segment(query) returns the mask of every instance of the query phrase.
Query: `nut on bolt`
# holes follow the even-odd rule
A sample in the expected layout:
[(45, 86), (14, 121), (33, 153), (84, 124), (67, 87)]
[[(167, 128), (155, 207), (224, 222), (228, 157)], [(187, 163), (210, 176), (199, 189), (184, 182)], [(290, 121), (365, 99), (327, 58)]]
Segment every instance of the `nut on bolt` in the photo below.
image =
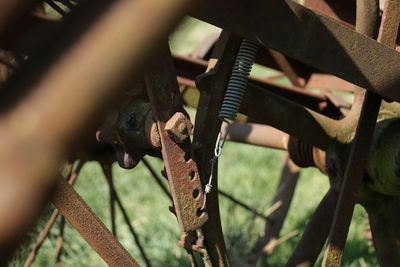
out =
[(178, 143), (182, 143), (189, 137), (191, 129), (193, 128), (193, 126), (190, 121), (184, 114), (180, 112), (176, 112), (168, 121), (166, 124), (165, 129), (174, 140)]

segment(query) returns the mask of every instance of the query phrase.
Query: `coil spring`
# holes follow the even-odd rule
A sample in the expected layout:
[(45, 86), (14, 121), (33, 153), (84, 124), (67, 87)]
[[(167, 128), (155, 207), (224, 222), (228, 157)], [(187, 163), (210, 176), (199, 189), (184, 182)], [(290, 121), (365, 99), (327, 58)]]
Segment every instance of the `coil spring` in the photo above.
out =
[(228, 119), (235, 120), (240, 108), (241, 103), (248, 83), (248, 77), (251, 71), (252, 67), (258, 48), (256, 44), (246, 39), (243, 39), (237, 56), (231, 76), (229, 81), (228, 86), (219, 115), (219, 118), (222, 120)]

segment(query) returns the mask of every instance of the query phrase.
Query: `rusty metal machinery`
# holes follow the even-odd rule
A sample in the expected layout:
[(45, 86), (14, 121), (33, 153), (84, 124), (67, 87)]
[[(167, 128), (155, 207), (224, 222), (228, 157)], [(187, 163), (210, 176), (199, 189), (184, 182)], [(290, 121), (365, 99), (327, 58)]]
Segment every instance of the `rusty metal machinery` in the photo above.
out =
[[(310, 218), (299, 242), (285, 266), (313, 266), (320, 255), (324, 255), (323, 266), (340, 266), (355, 204), (360, 203), (367, 211), (376, 255), (381, 266), (400, 266), (399, 198), (400, 194), (398, 140), (400, 109), (400, 55), (397, 49), (400, 18), (400, 2), (396, 0), (334, 1), (327, 0), (273, 1), (216, 0), (212, 1), (156, 0), (81, 1), (69, 0), (3, 0), (0, 4), (0, 76), (2, 97), (0, 101), (0, 218), (0, 240), (0, 265), (5, 265), (48, 201), (52, 202), (56, 208), (23, 266), (30, 266), (59, 214), (63, 215), (56, 250), (57, 262), (61, 261), (64, 224), (69, 222), (109, 266), (139, 266), (116, 238), (115, 210), (120, 209), (146, 266), (152, 265), (113, 184), (111, 165), (115, 160), (122, 168), (133, 168), (142, 160), (173, 204), (170, 209), (176, 216), (181, 234), (178, 244), (186, 250), (191, 266), (199, 266), (195, 254), (201, 254), (204, 266), (232, 266), (224, 240), (219, 211), (219, 196), (225, 197), (265, 220), (265, 229), (254, 245), (249, 263), (265, 262), (273, 252), (292, 199), (301, 167), (317, 167), (329, 177), (330, 188)], [(285, 163), (270, 215), (266, 216), (228, 193), (218, 189), (217, 154), (213, 147), (222, 134), (229, 140), (286, 150)], [(72, 185), (84, 163), (92, 160), (100, 162), (109, 187), (112, 226), (110, 231), (73, 189)], [(187, 56), (171, 54), (166, 38), (185, 14), (222, 28), (221, 35), (207, 39), (196, 51)], [(290, 85), (277, 84), (276, 77), (247, 77), (253, 58), (256, 63), (275, 69), (290, 81)], [(162, 159), (165, 167), (163, 174), (169, 185), (168, 189), (144, 158), (145, 154)], [(347, 103), (331, 93), (339, 90), (354, 94), (353, 103)], [(69, 160), (66, 170), (67, 181), (60, 176), (59, 167), (65, 158)], [(194, 120), (185, 110), (184, 105), (197, 108)], [(44, 4), (60, 15), (49, 16)], [(230, 119), (229, 128), (222, 124), (219, 114), (225, 119)], [(237, 110), (242, 114), (235, 122)], [(190, 95), (196, 89), (197, 99)], [(320, 88), (317, 93), (310, 88)]]

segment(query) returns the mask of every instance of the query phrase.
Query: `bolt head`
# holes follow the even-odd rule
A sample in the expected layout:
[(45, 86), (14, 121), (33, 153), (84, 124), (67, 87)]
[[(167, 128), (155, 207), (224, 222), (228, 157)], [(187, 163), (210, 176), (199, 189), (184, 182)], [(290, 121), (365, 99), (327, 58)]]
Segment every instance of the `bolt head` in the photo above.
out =
[(189, 136), (190, 128), (192, 127), (191, 123), (187, 117), (182, 113), (180, 112), (176, 112), (170, 119), (166, 124), (165, 129), (174, 140), (178, 143), (183, 143)]

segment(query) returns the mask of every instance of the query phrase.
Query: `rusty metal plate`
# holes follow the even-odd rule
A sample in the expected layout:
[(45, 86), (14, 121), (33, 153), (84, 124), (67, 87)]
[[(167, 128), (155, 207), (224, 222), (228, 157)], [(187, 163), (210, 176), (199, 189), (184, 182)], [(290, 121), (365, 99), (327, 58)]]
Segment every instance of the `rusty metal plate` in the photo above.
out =
[[(172, 121), (176, 116), (172, 116), (177, 112), (184, 113), (180, 97), (178, 84), (172, 59), (169, 48), (164, 48), (158, 57), (157, 63), (148, 67), (145, 76), (145, 80), (149, 97), (153, 107), (153, 113), (158, 125), (162, 148), (162, 154), (168, 179), (179, 224), (182, 232), (187, 232), (200, 228), (208, 219), (207, 213), (201, 210), (204, 198), (204, 195), (199, 176), (198, 168), (193, 156), (190, 139), (188, 138), (183, 142), (178, 143), (168, 132), (166, 128), (166, 124), (172, 117)], [(167, 124), (175, 124), (171, 122)]]
[(213, 0), (204, 5), (203, 9), (193, 9), (190, 14), (199, 19), (225, 29), (296, 59), (304, 63), (353, 83), (391, 100), (400, 101), (400, 93), (398, 89), (400, 85), (400, 55), (397, 51), (327, 17), (316, 13), (292, 1), (256, 1), (234, 0)]

